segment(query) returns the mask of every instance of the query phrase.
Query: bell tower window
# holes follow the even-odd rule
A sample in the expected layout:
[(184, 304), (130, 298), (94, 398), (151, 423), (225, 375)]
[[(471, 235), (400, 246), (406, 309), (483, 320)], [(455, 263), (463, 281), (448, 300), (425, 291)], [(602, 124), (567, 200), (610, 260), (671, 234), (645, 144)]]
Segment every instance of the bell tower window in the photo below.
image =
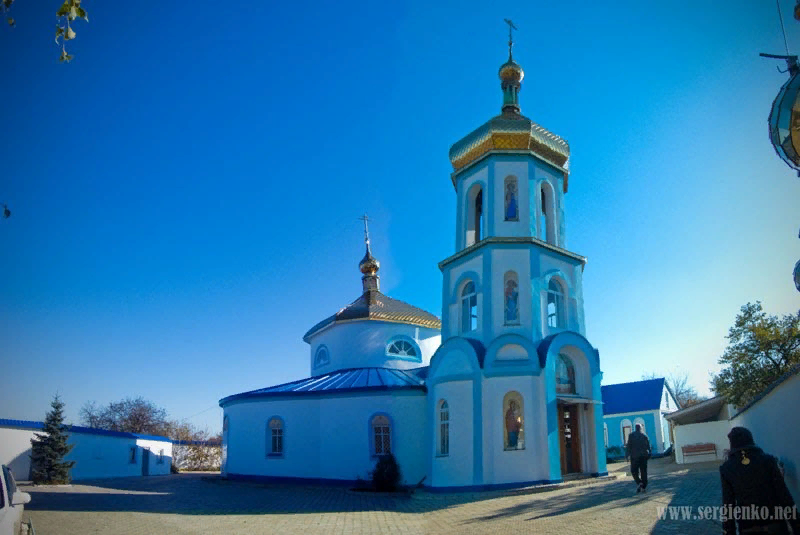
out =
[(555, 210), (554, 191), (549, 182), (543, 180), (540, 189), (541, 206), (539, 220), (539, 239), (551, 244), (556, 245), (555, 214)]
[(553, 278), (549, 282), (548, 286), (546, 312), (547, 310), (547, 325), (552, 328), (559, 328), (564, 327), (565, 322), (564, 303), (564, 294), (560, 283)]
[(469, 190), (467, 197), (467, 217), (466, 240), (465, 246), (470, 246), (480, 241), (484, 236), (484, 221), (483, 198), (483, 192), (480, 185), (476, 184)]
[(505, 180), (505, 189), (504, 187), (505, 195), (505, 221), (519, 221), (519, 211), (518, 196), (517, 179), (514, 177), (507, 177)]
[(477, 295), (474, 282), (469, 281), (464, 287), (461, 293), (461, 332), (464, 333), (475, 331), (477, 330)]

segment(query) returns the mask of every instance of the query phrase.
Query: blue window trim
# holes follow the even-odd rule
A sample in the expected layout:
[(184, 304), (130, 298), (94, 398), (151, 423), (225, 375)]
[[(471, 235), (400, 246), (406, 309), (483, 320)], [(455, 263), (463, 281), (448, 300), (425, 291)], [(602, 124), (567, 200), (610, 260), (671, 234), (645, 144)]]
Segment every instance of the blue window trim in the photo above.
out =
[[(275, 459), (280, 459), (285, 457), (286, 449), (286, 427), (285, 420), (281, 417), (277, 415), (273, 415), (266, 420), (265, 427), (265, 448), (266, 458)], [(279, 453), (275, 453), (271, 451), (272, 445), (272, 435), (269, 423), (274, 419), (281, 421), (282, 437), (282, 451)]]
[(387, 412), (379, 411), (381, 412), (376, 412), (370, 415), (367, 422), (368, 427), (369, 457), (375, 459), (382, 457), (387, 454), (379, 454), (375, 453), (375, 439), (373, 427), (373, 420), (379, 416), (384, 416), (389, 420), (390, 453), (394, 453), (396, 444), (395, 443), (395, 436), (394, 423), (392, 418)]
[[(422, 353), (418, 344), (414, 339), (406, 335), (397, 335), (390, 338), (387, 342), (385, 348), (385, 355), (394, 359), (415, 362), (422, 362)], [(402, 340), (410, 343), (418, 356), (406, 356), (391, 354), (388, 351), (392, 343)]]
[[(330, 355), (331, 355), (330, 351), (326, 345), (322, 344), (317, 347), (314, 356), (314, 369), (321, 367), (330, 363)], [(323, 350), (326, 353), (327, 357), (324, 361), (320, 361), (319, 358), (320, 354)]]

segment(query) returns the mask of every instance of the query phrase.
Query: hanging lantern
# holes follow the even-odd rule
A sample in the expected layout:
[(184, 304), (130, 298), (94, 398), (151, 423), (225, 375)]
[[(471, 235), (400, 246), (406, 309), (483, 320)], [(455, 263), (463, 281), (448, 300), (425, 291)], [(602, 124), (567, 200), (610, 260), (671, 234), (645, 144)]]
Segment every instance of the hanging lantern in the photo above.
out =
[(779, 57), (787, 61), (790, 78), (782, 87), (773, 103), (768, 122), (771, 142), (777, 153), (786, 164), (796, 171), (800, 172), (800, 68), (797, 63), (797, 56), (767, 56), (771, 57)]

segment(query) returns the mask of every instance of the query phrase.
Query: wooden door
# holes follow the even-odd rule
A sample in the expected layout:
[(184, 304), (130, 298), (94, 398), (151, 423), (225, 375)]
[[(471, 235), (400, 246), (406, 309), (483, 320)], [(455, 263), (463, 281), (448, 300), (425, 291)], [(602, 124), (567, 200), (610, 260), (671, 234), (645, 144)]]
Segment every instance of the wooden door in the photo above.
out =
[(578, 416), (578, 405), (561, 405), (559, 408), (559, 426), (561, 453), (561, 468), (562, 474), (579, 473), (582, 471), (581, 462), (580, 438)]

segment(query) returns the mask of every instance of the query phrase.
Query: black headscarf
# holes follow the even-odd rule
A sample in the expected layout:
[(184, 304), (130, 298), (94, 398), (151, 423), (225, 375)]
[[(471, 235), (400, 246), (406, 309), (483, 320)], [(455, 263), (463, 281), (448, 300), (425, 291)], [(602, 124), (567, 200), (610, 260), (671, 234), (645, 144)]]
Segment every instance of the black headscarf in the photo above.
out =
[(747, 428), (741, 427), (733, 427), (729, 433), (728, 436), (730, 443), (731, 449), (738, 449), (750, 446), (754, 446), (754, 440), (751, 432)]

